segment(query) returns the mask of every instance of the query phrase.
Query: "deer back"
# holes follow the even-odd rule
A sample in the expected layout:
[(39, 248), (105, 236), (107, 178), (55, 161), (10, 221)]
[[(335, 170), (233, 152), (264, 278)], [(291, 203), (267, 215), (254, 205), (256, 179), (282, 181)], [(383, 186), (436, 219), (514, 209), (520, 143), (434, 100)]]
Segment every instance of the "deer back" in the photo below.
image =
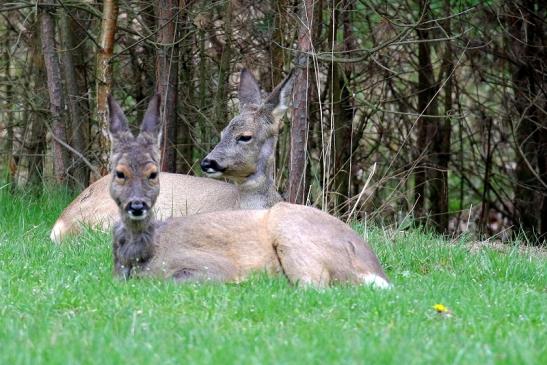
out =
[[(226, 210), (239, 209), (239, 190), (232, 184), (206, 178), (162, 172), (159, 177), (162, 188), (158, 197), (154, 210), (158, 219), (163, 219), (219, 210)], [(118, 209), (115, 203), (111, 198), (109, 192), (109, 183), (113, 176), (109, 174), (96, 181), (80, 193), (62, 213), (56, 221), (51, 231), (50, 237), (53, 242), (60, 243), (65, 237), (80, 233), (83, 227), (87, 226), (107, 230), (120, 218)]]

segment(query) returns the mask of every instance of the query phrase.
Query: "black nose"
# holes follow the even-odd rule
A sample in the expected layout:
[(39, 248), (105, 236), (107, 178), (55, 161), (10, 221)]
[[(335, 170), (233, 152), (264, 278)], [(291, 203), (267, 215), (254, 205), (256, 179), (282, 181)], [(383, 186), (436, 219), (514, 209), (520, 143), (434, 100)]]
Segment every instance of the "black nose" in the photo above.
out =
[(221, 167), (216, 160), (206, 158), (201, 161), (200, 165), (203, 172), (210, 173), (217, 172), (221, 172), (225, 170), (225, 168)]
[(146, 204), (142, 201), (138, 200), (134, 200), (136, 201), (132, 201), (129, 205), (129, 209), (128, 210), (135, 216), (141, 216), (146, 208)]

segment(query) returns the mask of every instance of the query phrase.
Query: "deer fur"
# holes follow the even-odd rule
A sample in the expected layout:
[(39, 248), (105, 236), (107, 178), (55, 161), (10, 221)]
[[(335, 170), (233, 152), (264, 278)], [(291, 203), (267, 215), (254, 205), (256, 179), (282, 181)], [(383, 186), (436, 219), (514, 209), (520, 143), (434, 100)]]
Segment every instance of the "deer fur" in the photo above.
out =
[(234, 182), (239, 188), (241, 200), (240, 204), (246, 208), (267, 208), (283, 200), (275, 187), (274, 180), (275, 158), (280, 121), (288, 107), (290, 93), (292, 89), (292, 71), (273, 91), (266, 99), (262, 98), (258, 83), (251, 73), (244, 69), (241, 73), (239, 89), (239, 108), (240, 114), (233, 118), (222, 132), (220, 141), (201, 163), (202, 170), (210, 177), (218, 178), (224, 177)]
[(180, 281), (198, 281), (211, 280), (225, 282), (240, 282), (254, 272), (261, 271), (273, 274), (283, 274), (294, 284), (322, 287), (335, 283), (370, 283), (381, 288), (390, 287), (389, 282), (374, 252), (351, 228), (334, 217), (315, 208), (284, 203), (279, 203), (268, 209), (225, 211), (212, 212), (170, 219), (164, 222), (155, 221), (152, 209), (160, 192), (159, 167), (159, 103), (157, 95), (151, 101), (138, 136), (133, 138), (124, 118), (118, 116), (119, 107), (113, 99), (109, 97), (109, 106), (111, 110), (110, 129), (112, 144), (110, 193), (119, 210), (121, 219), (114, 227), (113, 240), (114, 269), (116, 274), (126, 279), (133, 276), (149, 276), (173, 279)]
[[(202, 168), (208, 176), (217, 178), (224, 177), (234, 181), (236, 185), (204, 178), (163, 172), (159, 174), (162, 189), (155, 205), (156, 217), (161, 220), (174, 217), (221, 210), (269, 208), (282, 199), (275, 189), (273, 180), (274, 160), (279, 122), (286, 110), (291, 87), (292, 73), (263, 101), (258, 83), (249, 71), (242, 69), (239, 86), (240, 114), (233, 118), (222, 133), (221, 141), (202, 162)], [(80, 233), (83, 226), (98, 226), (106, 231), (119, 217), (118, 209), (109, 196), (109, 186), (112, 176), (107, 175), (90, 185), (65, 209), (55, 223), (50, 235), (52, 241), (59, 243), (67, 236)], [(235, 142), (235, 138), (242, 132), (252, 135), (252, 139), (244, 144)], [(217, 163), (220, 168), (213, 170), (214, 165), (208, 167), (205, 163), (208, 159)]]

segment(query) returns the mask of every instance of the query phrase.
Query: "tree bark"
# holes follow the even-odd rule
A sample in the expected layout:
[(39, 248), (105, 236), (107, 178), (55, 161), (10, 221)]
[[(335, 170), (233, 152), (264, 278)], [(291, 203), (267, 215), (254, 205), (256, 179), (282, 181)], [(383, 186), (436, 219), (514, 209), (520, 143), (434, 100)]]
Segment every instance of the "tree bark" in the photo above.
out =
[[(415, 184), (414, 188), (415, 202), (414, 214), (418, 221), (422, 221), (425, 217), (426, 211), (426, 195), (428, 180), (427, 167), (430, 157), (429, 155), (432, 136), (436, 131), (435, 118), (430, 117), (437, 114), (437, 104), (434, 98), (436, 92), (435, 81), (431, 56), (431, 47), (428, 41), (430, 39), (429, 24), (424, 24), (417, 27), (418, 38), (421, 42), (418, 45), (418, 57), (419, 61), (418, 80), (418, 112), (423, 114), (419, 119), (417, 123), (418, 132), (417, 149), (415, 159), (417, 163), (415, 174)], [(423, 23), (431, 19), (431, 12), (428, 0), (420, 0), (420, 14), (424, 14)]]
[[(193, 60), (193, 42), (183, 42), (178, 48), (180, 64), (180, 78), (181, 82), (179, 86), (179, 104), (184, 111), (177, 126), (177, 147), (178, 153), (177, 172), (187, 174), (192, 172), (193, 163), (192, 152), (193, 152), (191, 131), (199, 118), (198, 114), (195, 110), (197, 107), (195, 99), (194, 69)], [(181, 0), (181, 13), (180, 17), (181, 21), (182, 33), (181, 38), (186, 39), (194, 39), (194, 30), (191, 24), (190, 10), (191, 2), (187, 0)]]
[(288, 202), (301, 204), (305, 203), (309, 183), (306, 179), (308, 118), (308, 91), (310, 72), (310, 57), (306, 54), (312, 50), (312, 36), (311, 31), (313, 28), (314, 0), (301, 0), (299, 12), (301, 22), (298, 41), (298, 52), (295, 63), (296, 67), (295, 78), (293, 89), (293, 111), (291, 127), (288, 188)]
[(44, 59), (40, 51), (41, 36), (40, 27), (36, 24), (31, 34), (34, 36), (29, 38), (30, 56), (30, 62), (28, 71), (31, 79), (30, 83), (32, 86), (32, 95), (36, 103), (28, 106), (28, 112), (25, 113), (30, 124), (30, 134), (28, 142), (26, 144), (28, 156), (28, 183), (32, 186), (39, 186), (43, 183), (44, 169), (44, 155), (46, 151), (46, 133), (45, 120), (47, 120), (47, 113), (43, 112), (48, 106), (42, 105), (48, 98), (46, 89), (47, 79), (45, 70)]
[(275, 11), (274, 24), (274, 28), (272, 36), (272, 42), (270, 43), (271, 75), (271, 83), (263, 85), (269, 90), (271, 90), (283, 80), (284, 52), (285, 40), (284, 29), (286, 25), (285, 14), (288, 4), (287, 5), (288, 0), (275, 0), (271, 2)]
[(492, 126), (493, 122), (492, 117), (486, 116), (484, 112), (481, 112), (481, 129), (483, 129), (483, 134), (485, 135), (486, 143), (483, 142), (485, 161), (485, 170), (483, 180), (483, 189), (481, 203), (481, 208), (478, 227), (480, 233), (487, 233), (488, 218), (490, 209), (490, 182), (492, 166)]
[(54, 159), (53, 157), (55, 181), (62, 182), (66, 179), (66, 170), (68, 163), (68, 152), (61, 144), (67, 142), (65, 124), (67, 119), (66, 116), (59, 59), (55, 49), (55, 24), (52, 12), (54, 8), (46, 5), (53, 5), (54, 0), (43, 0), (40, 8), (41, 18), (41, 32), (42, 50), (46, 70), (52, 123), (53, 145)]
[(161, 163), (161, 171), (176, 172), (176, 152), (175, 147), (177, 132), (177, 114), (176, 110), (177, 100), (178, 70), (178, 47), (175, 42), (179, 24), (179, 7), (178, 0), (158, 0), (157, 5), (158, 30), (157, 39), (159, 45), (157, 49), (156, 62), (156, 92), (161, 94), (161, 102), (163, 131), (162, 135), (161, 150), (162, 154)]
[[(545, 93), (546, 78), (545, 73), (545, 42), (543, 28), (543, 24), (546, 14), (544, 1), (523, 0), (509, 3), (508, 29), (510, 34), (508, 38), (510, 54), (513, 62), (512, 77), (514, 96), (514, 106), (518, 114), (516, 120), (515, 133), (517, 156), (515, 199), (514, 203), (515, 211), (515, 220), (517, 227), (527, 233), (527, 237), (538, 243), (545, 238), (547, 226), (547, 192), (545, 188), (547, 181), (545, 158), (547, 151), (545, 136), (547, 132), (547, 119), (544, 112), (547, 105)], [(537, 236), (542, 236), (539, 240), (535, 240)]]
[(117, 27), (118, 5), (118, 0), (104, 0), (99, 43), (100, 47), (97, 52), (96, 67), (97, 108), (98, 124), (98, 137), (97, 144), (99, 149), (98, 154), (98, 170), (100, 174), (104, 176), (108, 173), (108, 158), (110, 151), (110, 145), (108, 131), (108, 117), (107, 96), (111, 93), (112, 85), (112, 67), (111, 60), (113, 53), (115, 37)]
[[(452, 100), (453, 80), (452, 74), (454, 69), (451, 43), (447, 40), (443, 62), (441, 76), (447, 78), (444, 88), (444, 118), (433, 121), (436, 128), (433, 135), (432, 152), (431, 156), (432, 164), (430, 187), (430, 196), (432, 219), (435, 229), (440, 233), (446, 233), (448, 229), (448, 167), (450, 159), (451, 127)], [(451, 33), (450, 11), (451, 11), (449, 0), (445, 0), (445, 13), (447, 19), (443, 24), (446, 32), (450, 37)]]
[[(338, 215), (348, 213), (351, 208), (348, 203), (350, 196), (350, 175), (352, 147), (352, 127), (354, 111), (351, 95), (348, 88), (347, 80), (351, 79), (352, 66), (335, 63), (332, 68), (332, 111), (334, 114), (334, 126), (335, 130), (333, 148), (333, 163), (332, 167), (333, 177), (334, 202), (335, 210)], [(341, 3), (342, 7), (341, 13), (337, 10), (335, 11), (336, 17), (342, 19), (335, 19), (336, 24), (341, 21), (343, 29), (343, 51), (348, 52), (357, 48), (353, 37), (351, 16), (354, 10), (354, 0), (345, 0)], [(338, 31), (334, 29), (334, 35)]]
[[(77, 125), (81, 146), (82, 153), (86, 155), (89, 153), (89, 144), (90, 132), (92, 121), (92, 107), (93, 103), (91, 99), (90, 86), (89, 63), (92, 62), (89, 58), (89, 42), (85, 41), (80, 41), (76, 46), (73, 53), (73, 58), (75, 73), (76, 84), (78, 95), (77, 101), (81, 120)], [(73, 35), (73, 40), (82, 40), (86, 39), (87, 35), (85, 31), (92, 23), (92, 16), (88, 13), (79, 9), (72, 13), (73, 17), (70, 18), (69, 27)], [(82, 182), (85, 186), (89, 185), (90, 177), (90, 171), (89, 166), (82, 161), (81, 164), (86, 173), (82, 172)]]
[[(61, 15), (60, 27), (61, 38), (61, 42), (63, 50), (62, 55), (62, 64), (63, 68), (65, 85), (67, 94), (67, 102), (70, 118), (71, 133), (70, 143), (72, 147), (82, 155), (85, 153), (86, 144), (85, 137), (86, 120), (80, 108), (80, 99), (84, 97), (82, 90), (78, 87), (77, 74), (73, 58), (73, 52), (79, 48), (74, 40), (74, 29), (71, 25), (71, 20), (65, 9)], [(72, 154), (72, 162), (68, 172), (71, 174), (76, 182), (82, 189), (87, 187), (89, 179), (89, 169), (79, 156)]]
[[(141, 42), (142, 50), (138, 47), (133, 47), (129, 48), (132, 71), (135, 80), (134, 85), (135, 90), (133, 94), (135, 98), (136, 104), (140, 105), (137, 111), (136, 120), (140, 121), (144, 116), (146, 108), (145, 99), (150, 96), (155, 88), (156, 82), (156, 69), (155, 65), (156, 59), (156, 52), (154, 46)], [(156, 27), (155, 4), (141, 3), (139, 9), (139, 13), (133, 15), (136, 22), (141, 18), (145, 28), (151, 31)], [(131, 42), (136, 41), (132, 38)]]
[(6, 30), (3, 56), (4, 60), (5, 94), (5, 98), (4, 103), (5, 113), (6, 143), (4, 147), (7, 152), (7, 159), (6, 163), (7, 179), (11, 185), (11, 189), (14, 189), (16, 183), (15, 179), (17, 167), (13, 154), (14, 145), (13, 144), (14, 137), (13, 124), (13, 115), (12, 111), (13, 99), (13, 90), (11, 76), (10, 42), (9, 31)]
[(206, 33), (203, 27), (198, 27), (198, 57), (199, 61), (198, 66), (198, 89), (199, 111), (198, 124), (200, 128), (200, 142), (206, 146), (204, 151), (208, 151), (212, 147), (211, 142), (212, 138), (211, 133), (211, 128), (207, 128), (208, 122), (207, 114), (209, 114), (209, 106), (207, 102), (207, 93), (209, 76), (207, 64), (206, 49)]
[(221, 53), (218, 71), (218, 78), (217, 89), (214, 104), (214, 120), (217, 131), (221, 131), (228, 121), (228, 110), (227, 106), (228, 100), (228, 90), (230, 71), (230, 64), (232, 53), (232, 11), (233, 7), (232, 0), (227, 0), (223, 15), (224, 25), (224, 32), (225, 42), (221, 49)]

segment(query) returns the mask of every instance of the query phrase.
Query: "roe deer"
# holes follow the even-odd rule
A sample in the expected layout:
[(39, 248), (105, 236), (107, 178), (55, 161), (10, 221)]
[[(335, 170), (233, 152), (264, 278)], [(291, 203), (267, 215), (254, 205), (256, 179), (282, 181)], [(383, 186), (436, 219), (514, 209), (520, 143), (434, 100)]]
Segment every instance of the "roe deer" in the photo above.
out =
[[(311, 207), (280, 203), (268, 209), (220, 211), (175, 218), (162, 222), (155, 222), (152, 210), (160, 191), (159, 168), (159, 120), (156, 113), (147, 114), (142, 123), (141, 130), (136, 138), (132, 135), (124, 118), (118, 118), (116, 113), (110, 113), (110, 132), (112, 144), (110, 193), (119, 210), (121, 219), (114, 227), (113, 238), (114, 272), (125, 279), (131, 276), (153, 276), (185, 281), (215, 280), (225, 282), (239, 282), (254, 272), (283, 273), (291, 283), (322, 287), (334, 283), (369, 283), (383, 288), (391, 286), (375, 254), (363, 240), (345, 224), (326, 213)], [(152, 99), (149, 108), (158, 108), (158, 96)], [(109, 102), (116, 109), (115, 103), (110, 97)]]
[(259, 84), (250, 72), (243, 69), (240, 76), (239, 93), (239, 110), (240, 114), (233, 118), (221, 134), (221, 140), (207, 156), (201, 161), (201, 169), (210, 177), (225, 177), (232, 181), (238, 186), (240, 193), (241, 205), (247, 208), (268, 208), (283, 200), (274, 185), (274, 171), (275, 155), (280, 121), (288, 107), (288, 101), (292, 86), (292, 71), (273, 91), (268, 97), (262, 100)]
[[(232, 184), (199, 177), (161, 172), (160, 178), (163, 188), (157, 200), (155, 207), (158, 219), (195, 214), (201, 212), (237, 209), (266, 208), (281, 200), (273, 184), (273, 162), (277, 141), (277, 125), (287, 108), (287, 96), (290, 92), (292, 72), (261, 104), (260, 90), (254, 77), (245, 69), (241, 71), (239, 94), (241, 115), (235, 117), (223, 133), (221, 141), (202, 163), (202, 168), (210, 176), (225, 176), (237, 182), (237, 187)], [(117, 207), (108, 195), (109, 183), (112, 177), (107, 174), (87, 188), (65, 209), (57, 220), (50, 234), (51, 240), (58, 243), (67, 235), (80, 233), (82, 225), (97, 226), (106, 229), (119, 218)], [(119, 118), (125, 118), (121, 109), (114, 103), (111, 112), (120, 114)], [(155, 111), (149, 110), (146, 117), (150, 117)], [(241, 138), (244, 132), (248, 137)], [(226, 153), (225, 159), (221, 153)], [(205, 165), (208, 160), (210, 166)]]

